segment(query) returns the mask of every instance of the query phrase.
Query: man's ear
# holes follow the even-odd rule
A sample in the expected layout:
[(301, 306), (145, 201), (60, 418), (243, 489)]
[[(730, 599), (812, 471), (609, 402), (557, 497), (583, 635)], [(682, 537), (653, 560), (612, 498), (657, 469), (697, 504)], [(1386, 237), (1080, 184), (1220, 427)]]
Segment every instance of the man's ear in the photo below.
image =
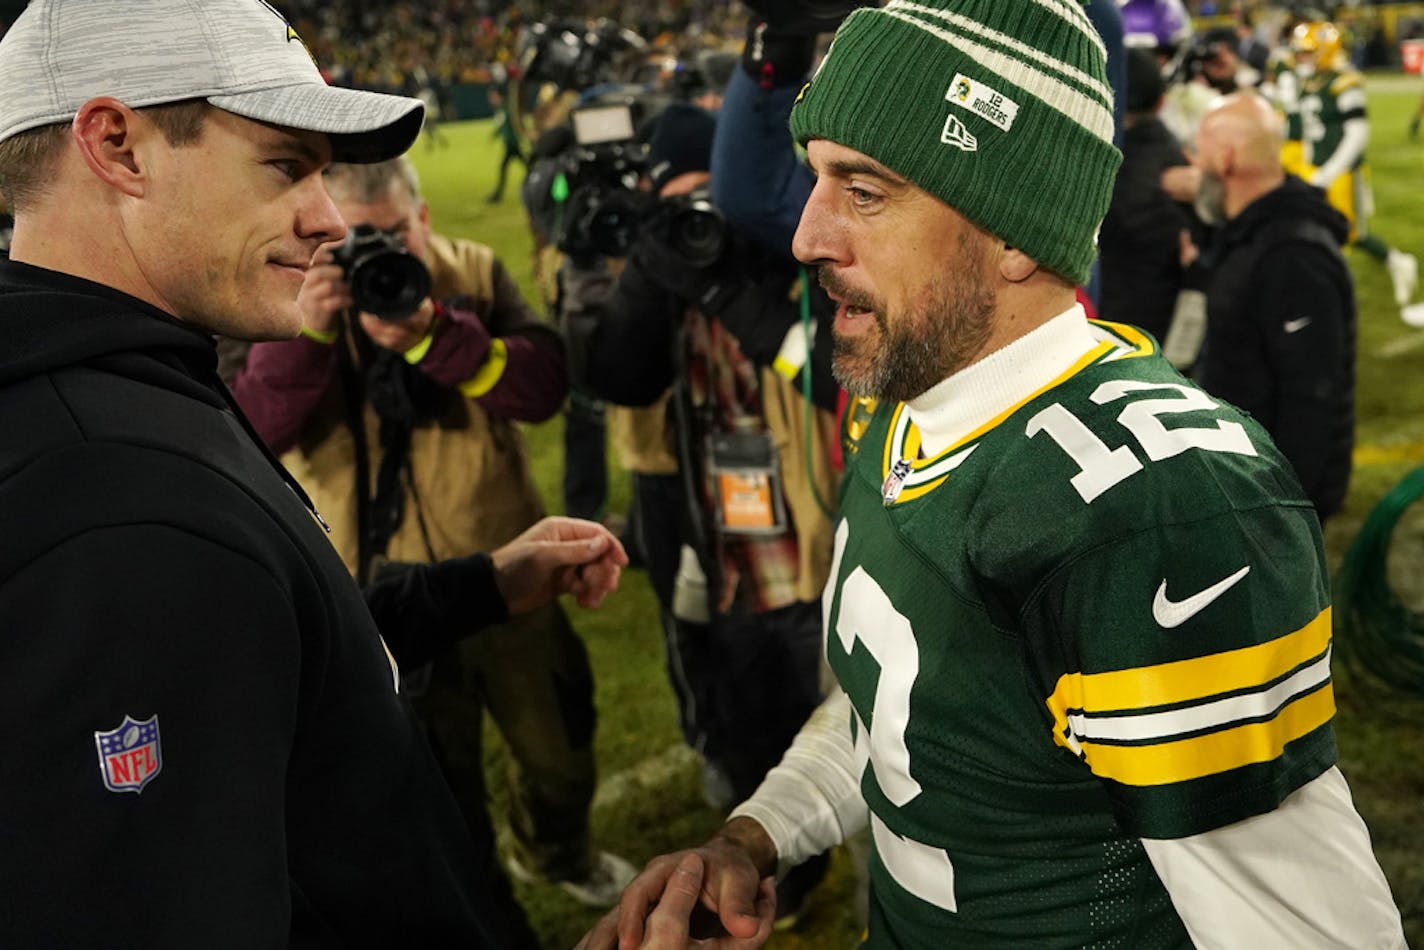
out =
[(148, 124), (129, 107), (110, 97), (100, 97), (84, 102), (71, 124), (71, 137), (89, 169), (101, 180), (129, 196), (138, 197), (144, 193), (145, 176), (138, 154), (138, 146), (145, 136), (157, 133), (157, 129)]
[(1037, 262), (1018, 249), (1005, 245), (999, 256), (999, 269), (1000, 275), (1003, 279), (1012, 283), (1019, 283), (1026, 280), (1036, 272), (1039, 266)]

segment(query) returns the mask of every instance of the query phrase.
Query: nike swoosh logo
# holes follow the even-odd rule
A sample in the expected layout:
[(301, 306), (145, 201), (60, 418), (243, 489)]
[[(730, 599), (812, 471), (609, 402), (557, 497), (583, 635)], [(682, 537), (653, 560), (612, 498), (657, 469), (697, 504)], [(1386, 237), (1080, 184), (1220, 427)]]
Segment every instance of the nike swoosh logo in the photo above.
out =
[(1312, 322), (1312, 318), (1308, 316), (1300, 318), (1286, 321), (1283, 325), (1284, 331), (1288, 334), (1292, 334), (1304, 328)]
[(1199, 612), (1219, 597), (1248, 574), (1250, 569), (1248, 564), (1228, 577), (1199, 592), (1179, 601), (1174, 602), (1166, 596), (1166, 579), (1163, 580), (1156, 593), (1153, 604), (1153, 617), (1162, 628), (1172, 628), (1178, 626)]

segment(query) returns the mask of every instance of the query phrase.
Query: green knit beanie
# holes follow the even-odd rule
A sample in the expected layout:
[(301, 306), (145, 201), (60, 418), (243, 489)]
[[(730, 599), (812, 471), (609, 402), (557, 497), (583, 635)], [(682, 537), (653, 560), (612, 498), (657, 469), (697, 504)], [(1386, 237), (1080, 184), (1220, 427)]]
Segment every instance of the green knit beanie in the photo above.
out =
[(798, 98), (789, 123), (798, 143), (824, 138), (869, 156), (940, 199), (973, 222), (1055, 272), (1079, 284), (1086, 282), (1095, 253), (1096, 232), (1108, 206), (1121, 155), (1113, 144), (1112, 94), (1105, 79), (1105, 47), (1077, 0), (894, 0), (883, 7), (857, 9), (843, 22), (819, 70)]

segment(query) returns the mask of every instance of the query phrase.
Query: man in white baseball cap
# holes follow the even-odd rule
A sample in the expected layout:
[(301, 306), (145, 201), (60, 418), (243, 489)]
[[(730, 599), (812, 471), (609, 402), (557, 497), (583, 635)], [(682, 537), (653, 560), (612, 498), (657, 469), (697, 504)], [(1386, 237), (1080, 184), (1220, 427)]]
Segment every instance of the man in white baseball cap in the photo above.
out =
[(265, 451), (217, 377), (213, 333), (252, 339), (296, 336), (303, 322), (296, 298), (314, 251), (347, 230), (321, 179), (329, 161), (374, 162), (403, 153), (421, 128), (419, 101), (328, 87), (294, 29), (264, 0), (34, 0), (0, 42), (0, 183), (16, 218), (10, 260), (0, 260), (0, 628), (0, 721), (24, 733), (0, 784), (6, 857), (0, 863), (0, 946), (297, 947), (509, 946), (486, 890), (493, 854), (475, 846), (400, 689), (397, 662), (420, 662), (476, 628), (568, 592), (591, 606), (613, 587), (626, 556), (604, 528), (568, 519), (546, 519), (499, 551), (417, 569), (368, 594), (390, 649), (299, 487)]

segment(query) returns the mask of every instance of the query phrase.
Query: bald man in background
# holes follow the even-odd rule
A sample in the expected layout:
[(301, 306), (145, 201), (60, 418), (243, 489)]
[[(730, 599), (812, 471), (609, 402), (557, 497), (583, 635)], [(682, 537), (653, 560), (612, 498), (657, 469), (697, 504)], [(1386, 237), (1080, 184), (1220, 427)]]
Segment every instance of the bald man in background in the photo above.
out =
[(1221, 226), (1203, 260), (1209, 271), (1206, 339), (1195, 377), (1205, 390), (1251, 413), (1265, 427), (1294, 468), (1322, 521), (1340, 508), (1348, 488), (1353, 443), (1356, 310), (1353, 281), (1341, 251), (1350, 231), (1346, 218), (1327, 204), (1324, 192), (1282, 171), (1279, 161), (1282, 131), (1280, 120), (1265, 100), (1251, 92), (1228, 96), (1206, 114), (1198, 132), (1196, 162), (1202, 176), (1195, 207), (1205, 222)]

